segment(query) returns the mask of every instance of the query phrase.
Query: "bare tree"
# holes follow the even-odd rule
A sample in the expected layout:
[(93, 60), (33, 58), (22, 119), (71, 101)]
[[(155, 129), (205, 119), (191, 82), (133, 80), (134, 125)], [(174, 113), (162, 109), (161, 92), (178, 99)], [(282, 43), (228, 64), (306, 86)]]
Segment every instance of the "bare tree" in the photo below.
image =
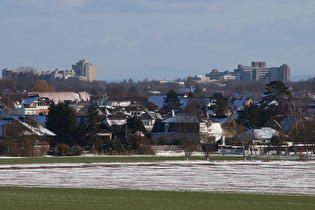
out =
[(179, 140), (181, 149), (183, 150), (185, 154), (186, 160), (188, 160), (191, 155), (197, 148), (197, 144), (200, 143), (199, 134), (199, 122), (197, 116), (194, 114), (190, 114), (184, 113), (186, 114), (182, 114), (176, 115), (178, 122), (176, 128), (178, 135)]
[(204, 152), (206, 160), (207, 161), (211, 160), (210, 159), (210, 153), (212, 150), (213, 152), (215, 148), (214, 143), (215, 145), (215, 137), (213, 136), (206, 136), (203, 141), (202, 145)]
[(234, 127), (228, 129), (229, 136), (234, 136), (233, 138), (235, 139), (236, 143), (240, 144), (242, 149), (243, 156), (243, 160), (246, 161), (246, 147), (248, 147), (249, 146), (251, 142), (250, 135), (246, 133), (245, 133), (247, 129), (244, 126), (236, 124)]
[(294, 143), (299, 143), (304, 145), (304, 149), (296, 149), (296, 154), (300, 156), (301, 154), (306, 153), (307, 156), (310, 150), (312, 154), (314, 154), (315, 136), (315, 128), (314, 130), (315, 124), (315, 118), (313, 117), (307, 117), (305, 118), (299, 122), (297, 124), (294, 128), (290, 133), (292, 139)]
[(238, 140), (240, 141), (242, 148), (243, 156), (243, 160), (246, 161), (246, 146), (248, 146), (250, 144), (251, 140), (249, 134), (248, 134), (244, 132), (238, 135)]
[(196, 149), (196, 144), (192, 142), (188, 141), (182, 141), (181, 144), (181, 148), (184, 152), (185, 154), (186, 160), (190, 160), (189, 159), (192, 154)]

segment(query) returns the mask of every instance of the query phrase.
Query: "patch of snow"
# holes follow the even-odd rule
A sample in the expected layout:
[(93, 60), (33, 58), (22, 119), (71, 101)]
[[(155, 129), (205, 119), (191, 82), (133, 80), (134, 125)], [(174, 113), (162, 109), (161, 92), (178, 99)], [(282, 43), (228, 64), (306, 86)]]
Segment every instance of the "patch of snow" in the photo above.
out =
[(118, 163), (89, 163), (67, 164), (32, 164), (10, 165), (0, 165), (0, 186), (41, 187), (78, 188), (126, 189), (156, 190), (189, 191), (226, 192), (254, 193), (285, 194), (315, 195), (315, 162), (278, 161), (268, 162), (252, 161), (254, 162), (232, 161), (213, 162), (201, 161), (167, 161), (165, 162)]

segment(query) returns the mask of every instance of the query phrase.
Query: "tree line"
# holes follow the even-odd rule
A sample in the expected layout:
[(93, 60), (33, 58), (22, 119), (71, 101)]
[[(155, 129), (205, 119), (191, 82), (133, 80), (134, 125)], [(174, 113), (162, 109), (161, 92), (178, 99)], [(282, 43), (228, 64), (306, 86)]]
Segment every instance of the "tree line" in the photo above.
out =
[[(206, 97), (211, 96), (216, 92), (220, 92), (225, 93), (225, 96), (233, 96), (234, 93), (261, 93), (265, 91), (265, 83), (260, 81), (225, 81), (223, 86), (216, 83), (210, 83), (206, 84), (198, 83), (189, 77), (184, 79), (176, 79), (186, 84), (183, 86), (178, 83), (167, 83), (165, 84), (155, 80), (146, 80), (134, 82), (132, 79), (127, 80), (123, 80), (120, 82), (94, 81), (92, 82), (76, 80), (67, 80), (61, 81), (53, 80), (42, 82), (45, 80), (40, 80), (36, 78), (23, 79), (14, 78), (10, 80), (0, 80), (0, 89), (9, 89), (15, 93), (27, 93), (31, 91), (47, 92), (58, 91), (56, 92), (67, 91), (86, 91), (90, 93), (94, 90), (102, 95), (110, 95), (123, 97), (124, 96), (139, 96), (148, 97), (150, 96), (149, 91), (158, 91), (162, 94), (166, 94), (171, 89), (175, 90), (178, 88), (184, 87), (188, 88), (195, 87), (195, 94), (202, 95)], [(315, 77), (307, 80), (287, 83), (286, 85), (292, 88), (295, 92), (306, 91), (315, 92)]]

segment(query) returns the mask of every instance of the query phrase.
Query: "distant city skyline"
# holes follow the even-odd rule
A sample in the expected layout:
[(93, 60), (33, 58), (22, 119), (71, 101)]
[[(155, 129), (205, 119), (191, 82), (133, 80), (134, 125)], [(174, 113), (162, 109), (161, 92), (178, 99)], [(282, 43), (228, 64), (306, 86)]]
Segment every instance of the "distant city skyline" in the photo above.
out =
[(162, 0), (117, 0), (113, 1), (95, 0), (58, 0), (54, 1), (38, 0), (29, 1), (19, 0), (2, 0), (0, 11), (0, 25), (3, 30), (0, 35), (1, 53), (0, 69), (8, 68), (15, 69), (21, 66), (31, 66), (40, 71), (52, 70), (59, 68), (64, 70), (71, 69), (71, 65), (82, 59), (86, 59), (97, 67), (96, 79), (109, 81), (126, 79), (141, 80), (145, 79), (168, 80), (209, 73), (213, 69), (233, 71), (239, 64), (250, 65), (252, 61), (266, 61), (269, 66), (278, 66), (285, 63), (291, 67), (291, 80), (300, 75), (315, 76), (315, 71), (312, 62), (315, 50), (315, 1), (281, 0), (276, 1), (246, 0), (235, 1), (231, 0), (174, 0), (170, 1)]

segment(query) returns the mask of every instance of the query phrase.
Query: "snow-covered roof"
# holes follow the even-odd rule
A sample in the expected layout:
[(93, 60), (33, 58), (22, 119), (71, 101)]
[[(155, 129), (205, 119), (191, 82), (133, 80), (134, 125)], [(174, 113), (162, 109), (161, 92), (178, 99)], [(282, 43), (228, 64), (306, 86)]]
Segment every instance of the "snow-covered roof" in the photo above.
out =
[(60, 102), (67, 101), (89, 101), (90, 95), (86, 92), (29, 92), (29, 94), (34, 95), (38, 95), (43, 98), (44, 97), (48, 98), (51, 100), (56, 104)]
[(37, 124), (37, 127), (34, 127), (28, 124), (23, 122), (19, 119), (17, 119), (17, 121), (32, 131), (32, 134), (36, 134), (38, 136), (55, 136), (57, 135), (53, 132), (44, 127), (39, 124)]
[(268, 127), (263, 127), (259, 129), (251, 129), (246, 132), (246, 133), (250, 134), (252, 138), (257, 139), (271, 139), (272, 137), (273, 136), (278, 134), (280, 133), (276, 130), (272, 128)]
[[(29, 135), (34, 134), (38, 136), (55, 136), (57, 135), (53, 132), (49, 130), (43, 126), (37, 123), (36, 127), (30, 125), (26, 123), (21, 121), (19, 118), (19, 116), (10, 116), (10, 118), (5, 119), (1, 119), (0, 122), (0, 127), (4, 125), (5, 124), (12, 124), (14, 119), (19, 123), (21, 124), (30, 130), (32, 131), (30, 132), (25, 132), (26, 135)], [(0, 131), (0, 136), (3, 136), (2, 129)]]
[(211, 119), (212, 119), (217, 122), (219, 122), (222, 126), (222, 123), (228, 118), (226, 117), (211, 117)]
[(118, 119), (119, 118), (113, 119), (106, 118), (104, 122), (108, 124), (109, 126), (120, 125), (125, 125), (127, 123), (127, 119), (126, 118), (122, 119), (124, 118)]

